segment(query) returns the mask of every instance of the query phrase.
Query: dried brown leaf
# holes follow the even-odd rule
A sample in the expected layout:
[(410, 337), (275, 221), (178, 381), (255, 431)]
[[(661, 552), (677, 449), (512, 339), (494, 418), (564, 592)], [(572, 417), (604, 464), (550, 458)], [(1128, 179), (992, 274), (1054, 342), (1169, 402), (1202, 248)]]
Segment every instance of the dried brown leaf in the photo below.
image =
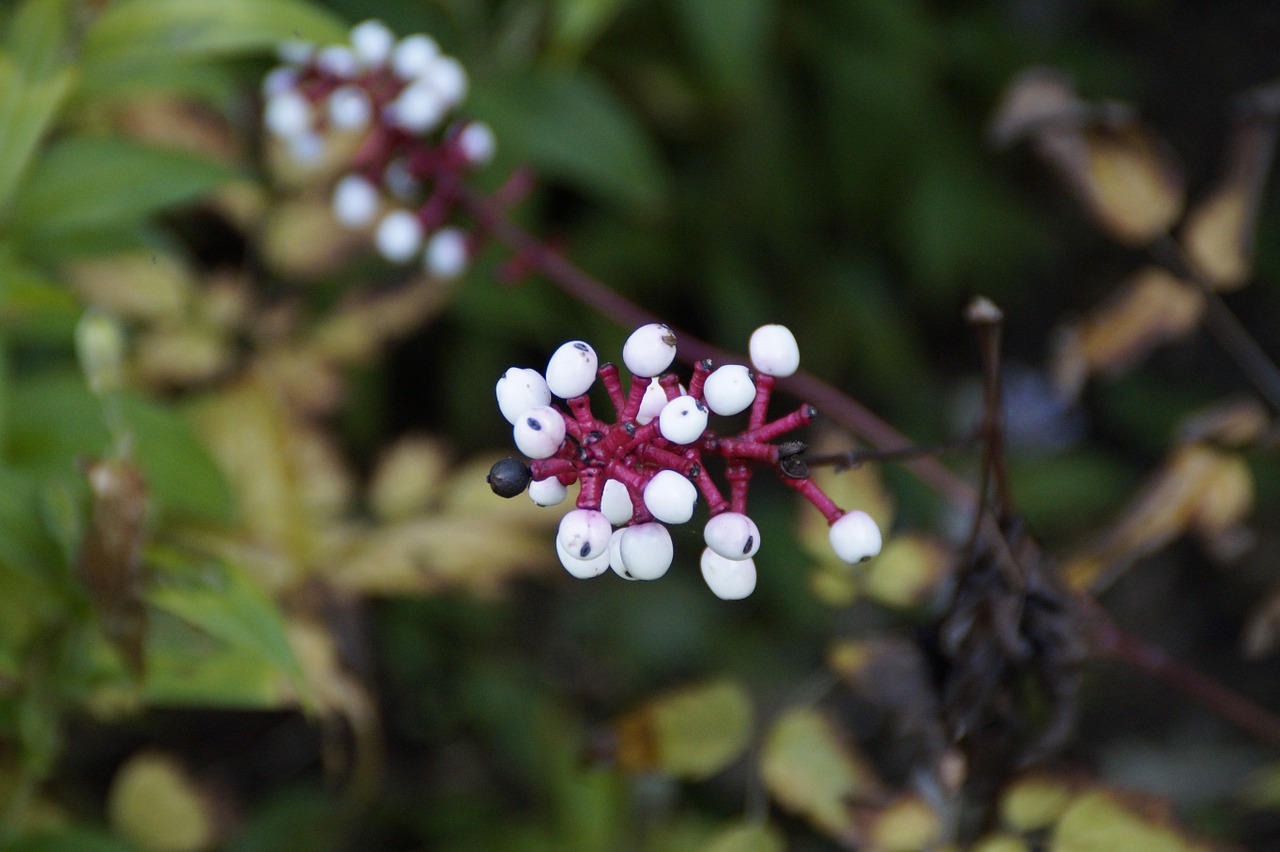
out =
[(133, 674), (140, 677), (144, 668), (144, 649), (147, 631), (147, 611), (143, 601), (143, 578), (141, 564), (141, 551), (145, 539), (148, 496), (146, 485), (138, 469), (128, 460), (90, 461), (85, 468), (93, 498), (92, 513), (79, 553), (79, 572), (86, 586), (103, 634), (119, 649)]
[(1066, 565), (1065, 574), (1072, 587), (1097, 591), (1109, 585), (1137, 560), (1158, 550), (1183, 533), (1193, 531), (1209, 539), (1229, 533), (1253, 507), (1253, 479), (1248, 467), (1238, 455), (1200, 444), (1179, 447), (1164, 466), (1140, 491), (1122, 513), (1119, 520), (1095, 546), (1076, 556)]
[(1090, 375), (1119, 373), (1135, 365), (1160, 345), (1187, 335), (1198, 324), (1204, 304), (1202, 294), (1162, 269), (1149, 267), (1137, 273), (1114, 297), (1062, 337), (1055, 349), (1053, 373), (1063, 391), (1078, 391), (1082, 378)]

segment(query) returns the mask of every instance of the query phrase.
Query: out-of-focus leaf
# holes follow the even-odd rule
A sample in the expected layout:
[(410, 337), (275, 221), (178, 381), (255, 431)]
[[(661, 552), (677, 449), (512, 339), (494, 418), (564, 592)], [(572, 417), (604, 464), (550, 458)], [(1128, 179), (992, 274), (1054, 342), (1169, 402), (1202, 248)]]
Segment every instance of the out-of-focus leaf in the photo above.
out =
[(1258, 399), (1250, 397), (1230, 399), (1187, 417), (1178, 429), (1178, 441), (1185, 443), (1205, 442), (1216, 446), (1237, 448), (1251, 445), (1263, 438), (1271, 424), (1267, 410)]
[(700, 779), (716, 774), (739, 756), (749, 741), (753, 715), (751, 701), (742, 686), (733, 681), (717, 680), (680, 689), (654, 699), (619, 719), (615, 724), (618, 764), (624, 771), (637, 772), (657, 771), (681, 777)]
[(375, 515), (383, 520), (400, 520), (424, 511), (435, 496), (442, 482), (448, 460), (444, 448), (436, 440), (420, 435), (402, 438), (385, 450), (377, 463), (369, 487), (368, 502)]
[(820, 830), (838, 839), (851, 839), (855, 831), (851, 802), (878, 793), (879, 784), (871, 770), (836, 731), (826, 717), (812, 709), (802, 708), (789, 711), (773, 724), (763, 744), (760, 760), (760, 774), (767, 790), (783, 807), (803, 817)]
[(58, 243), (140, 220), (165, 208), (194, 200), (235, 176), (226, 167), (186, 153), (149, 147), (126, 139), (107, 136), (76, 136), (59, 143), (44, 156), (29, 180), (23, 184), (13, 201), (15, 226), (41, 255), (54, 256), (63, 253)]
[(1280, 642), (1280, 590), (1272, 590), (1265, 600), (1251, 612), (1245, 623), (1241, 642), (1243, 654), (1251, 658), (1258, 658), (1274, 652)]
[(136, 343), (134, 365), (138, 380), (152, 388), (166, 389), (204, 383), (228, 372), (234, 356), (232, 342), (212, 329), (192, 326), (174, 328), (159, 328), (150, 330), (139, 336)]
[(1164, 270), (1149, 266), (1137, 274), (1114, 297), (1079, 324), (1063, 331), (1055, 346), (1053, 372), (1057, 384), (1065, 392), (1075, 396), (1090, 376), (1098, 374), (1118, 374), (1138, 363), (1160, 345), (1185, 336), (1198, 324), (1204, 305), (1202, 294)]
[(934, 849), (941, 838), (942, 826), (937, 813), (918, 795), (906, 795), (898, 798), (884, 806), (866, 810), (859, 813), (858, 823), (860, 833), (867, 838), (867, 847), (884, 852), (917, 852), (921, 850)]
[(737, 825), (719, 832), (708, 840), (700, 847), (703, 852), (782, 852), (786, 848), (784, 838), (777, 828), (767, 823), (752, 823)]
[(1070, 802), (1075, 793), (1072, 785), (1065, 781), (1046, 774), (1032, 774), (1015, 780), (1003, 790), (999, 804), (999, 811), (1002, 824), (1016, 832), (1034, 832), (1050, 827), (1058, 820)]
[(1031, 852), (1026, 840), (1017, 835), (1005, 834), (995, 834), (986, 836), (977, 841), (971, 848), (971, 852)]
[(1055, 169), (1063, 181), (1110, 236), (1124, 244), (1141, 245), (1168, 231), (1182, 213), (1184, 202), (1184, 175), (1167, 143), (1141, 124), (1124, 105), (1113, 104), (1091, 105), (1081, 103), (1065, 78), (1050, 71), (1035, 69), (1016, 78), (1005, 95), (992, 126), (992, 139), (1005, 144), (1028, 136), (1039, 154)]
[(37, 146), (50, 126), (59, 108), (72, 87), (74, 77), (69, 69), (53, 75), (32, 79), (7, 55), (0, 52), (0, 212), (4, 212), (10, 205), (13, 193), (32, 161)]
[(150, 322), (178, 319), (187, 311), (195, 292), (195, 276), (185, 263), (173, 255), (155, 252), (133, 252), (112, 257), (94, 259), (68, 264), (64, 271), (66, 278), (75, 290), (87, 303), (121, 319), (135, 319)]
[(314, 199), (300, 199), (275, 206), (267, 216), (257, 237), (265, 261), (274, 272), (292, 279), (314, 279), (331, 274), (356, 252), (367, 248), (370, 239), (366, 233), (341, 226), (334, 218), (328, 203)]
[(1275, 84), (1250, 93), (1241, 101), (1241, 114), (1227, 143), (1221, 178), (1212, 192), (1189, 212), (1180, 234), (1182, 244), (1190, 260), (1197, 270), (1220, 289), (1232, 289), (1243, 285), (1251, 272), (1259, 209), (1265, 184), (1272, 165), (1277, 139), (1277, 112), (1274, 104)]
[(304, 0), (134, 0), (112, 4), (88, 27), (82, 48), (83, 96), (95, 97), (143, 82), (164, 82), (167, 71), (183, 64), (237, 53), (267, 52), (286, 40), (307, 40), (319, 44), (338, 43), (346, 39), (346, 29), (334, 15)]
[(1106, 791), (1096, 791), (1082, 794), (1070, 804), (1055, 827), (1052, 836), (1052, 848), (1058, 852), (1094, 852), (1105, 849), (1122, 850), (1129, 852), (1185, 852), (1210, 849), (1208, 845), (1193, 841), (1169, 825), (1165, 809), (1151, 802), (1132, 800), (1132, 805), (1117, 795)]
[(1068, 562), (1063, 573), (1072, 586), (1096, 591), (1108, 585), (1137, 560), (1156, 551), (1182, 533), (1192, 531), (1210, 540), (1229, 534), (1252, 509), (1254, 490), (1252, 474), (1247, 464), (1236, 454), (1198, 444), (1180, 447), (1125, 509), (1117, 522), (1096, 545)]
[(3, 49), (11, 55), (28, 78), (34, 79), (46, 76), (55, 70), (60, 60), (59, 52), (67, 37), (69, 26), (68, 5), (67, 0), (24, 0), (13, 13), (3, 40)]
[(724, 94), (739, 96), (757, 87), (766, 67), (766, 41), (771, 32), (770, 21), (775, 11), (774, 0), (701, 0), (697, 2), (674, 0), (668, 4), (685, 38), (714, 88)]
[(85, 470), (93, 497), (92, 513), (79, 557), (79, 573), (87, 589), (103, 635), (115, 645), (136, 677), (142, 677), (147, 626), (147, 613), (142, 598), (141, 552), (147, 531), (145, 522), (149, 503), (147, 488), (137, 468), (126, 460), (92, 461)]
[(63, 283), (52, 278), (20, 258), (14, 243), (0, 243), (0, 326), (4, 328), (5, 339), (12, 345), (53, 343), (63, 347), (71, 342), (75, 327), (83, 314), (83, 307)]
[(933, 595), (947, 575), (951, 562), (949, 552), (938, 542), (919, 536), (899, 536), (889, 541), (882, 552), (867, 565), (866, 592), (872, 599), (888, 606), (904, 608), (923, 605)]
[(77, 852), (138, 852), (133, 847), (106, 834), (79, 828), (63, 828), (59, 829), (44, 829), (10, 840), (6, 844), (6, 852), (65, 852), (73, 849)]
[(146, 596), (152, 606), (192, 625), (231, 646), (246, 649), (262, 656), (304, 696), (307, 692), (304, 673), (289, 643), (283, 618), (279, 610), (244, 573), (225, 563), (213, 561), (194, 562), (180, 554), (152, 552), (148, 560), (159, 565), (161, 570), (156, 570)]
[(120, 768), (112, 782), (107, 806), (110, 823), (116, 831), (147, 852), (196, 852), (210, 847), (214, 840), (215, 826), (209, 800), (185, 770), (174, 758), (159, 752), (141, 752), (135, 754)]
[(555, 0), (552, 9), (550, 38), (552, 49), (557, 55), (575, 60), (585, 54), (625, 6), (627, 0)]
[(651, 213), (663, 203), (669, 189), (667, 174), (643, 125), (626, 109), (600, 80), (584, 71), (572, 75), (550, 72), (521, 74), (476, 87), (472, 100), (475, 114), (490, 122), (511, 157), (529, 162), (545, 173), (571, 181), (587, 192)]
[[(148, 705), (171, 707), (213, 707), (251, 709), (295, 708), (298, 704), (297, 693), (280, 671), (255, 649), (228, 644), (183, 621), (158, 612), (152, 621), (147, 652), (147, 669), (143, 695)], [(111, 695), (98, 698), (110, 705)]]

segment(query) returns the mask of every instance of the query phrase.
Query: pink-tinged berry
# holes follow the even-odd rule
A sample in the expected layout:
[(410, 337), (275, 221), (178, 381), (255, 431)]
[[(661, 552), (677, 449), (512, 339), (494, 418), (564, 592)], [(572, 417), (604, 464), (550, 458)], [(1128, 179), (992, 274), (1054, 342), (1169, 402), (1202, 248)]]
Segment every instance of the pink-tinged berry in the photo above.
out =
[(754, 590), (757, 580), (757, 574), (753, 559), (748, 558), (737, 560), (727, 559), (708, 547), (703, 551), (700, 562), (703, 578), (712, 592), (718, 597), (724, 600), (740, 600), (749, 596)]

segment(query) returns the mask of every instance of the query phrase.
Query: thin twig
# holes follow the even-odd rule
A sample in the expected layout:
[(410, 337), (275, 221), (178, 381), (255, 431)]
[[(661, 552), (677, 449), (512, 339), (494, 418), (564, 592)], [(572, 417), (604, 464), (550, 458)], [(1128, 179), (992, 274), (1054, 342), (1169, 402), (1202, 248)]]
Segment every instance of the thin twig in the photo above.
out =
[(934, 457), (973, 446), (982, 437), (982, 431), (979, 427), (968, 434), (940, 443), (925, 445), (913, 445), (884, 450), (874, 449), (853, 449), (841, 452), (818, 455), (803, 455), (803, 461), (807, 467), (831, 466), (838, 472), (854, 469), (868, 463), (904, 461), (924, 457)]

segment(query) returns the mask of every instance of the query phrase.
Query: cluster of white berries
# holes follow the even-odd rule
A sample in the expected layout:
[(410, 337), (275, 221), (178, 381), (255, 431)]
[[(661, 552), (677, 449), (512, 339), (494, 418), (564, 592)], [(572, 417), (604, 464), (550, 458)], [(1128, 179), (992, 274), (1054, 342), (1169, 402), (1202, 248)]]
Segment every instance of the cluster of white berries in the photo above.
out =
[[(568, 341), (554, 352), (544, 372), (512, 366), (496, 383), (498, 409), (512, 426), (515, 445), (533, 464), (508, 458), (494, 465), (489, 478), (494, 491), (508, 498), (527, 489), (537, 505), (554, 506), (566, 499), (568, 484), (581, 482), (578, 505), (561, 519), (555, 545), (561, 563), (575, 578), (595, 577), (610, 568), (628, 580), (652, 580), (663, 576), (672, 564), (674, 549), (666, 526), (690, 522), (701, 495), (712, 514), (703, 531), (702, 575), (713, 592), (722, 599), (741, 599), (753, 592), (757, 577), (753, 558), (761, 545), (759, 528), (745, 513), (749, 463), (781, 468), (785, 452), (799, 453), (803, 444), (775, 445), (768, 441), (810, 421), (811, 406), (768, 424), (764, 415), (775, 380), (798, 370), (799, 352), (794, 336), (784, 326), (766, 325), (752, 334), (749, 350), (755, 375), (743, 365), (698, 365), (687, 389), (665, 372), (674, 361), (677, 340), (669, 327), (655, 323), (639, 327), (626, 341), (622, 359), (634, 378), (625, 395), (614, 365), (600, 365), (595, 349), (583, 341)], [(804, 473), (780, 474), (824, 512), (831, 524), (831, 543), (839, 556), (853, 563), (878, 553), (881, 541), (876, 525), (865, 513), (840, 511)], [(587, 395), (599, 375), (619, 416), (612, 424), (594, 418)], [(709, 413), (732, 417), (751, 409), (748, 428), (727, 439), (707, 431)], [(724, 458), (731, 491), (728, 500), (720, 493), (701, 463), (707, 454)], [(553, 396), (566, 401), (569, 413), (552, 404)]]
[(445, 124), (468, 93), (468, 76), (458, 60), (442, 53), (434, 39), (420, 33), (398, 39), (382, 21), (368, 20), (352, 28), (349, 43), (318, 48), (305, 42), (286, 42), (278, 52), (283, 64), (268, 73), (263, 83), (264, 123), (269, 132), (286, 143), (296, 159), (303, 162), (318, 160), (325, 148), (325, 130), (365, 135), (352, 172), (337, 180), (331, 200), (335, 220), (350, 228), (372, 227), (375, 247), (386, 260), (401, 264), (418, 257), (430, 275), (452, 279), (466, 270), (473, 250), (464, 231), (443, 224), (454, 199), (438, 189), (461, 172), (489, 163), (497, 148), (492, 130), (485, 123), (468, 121)]

